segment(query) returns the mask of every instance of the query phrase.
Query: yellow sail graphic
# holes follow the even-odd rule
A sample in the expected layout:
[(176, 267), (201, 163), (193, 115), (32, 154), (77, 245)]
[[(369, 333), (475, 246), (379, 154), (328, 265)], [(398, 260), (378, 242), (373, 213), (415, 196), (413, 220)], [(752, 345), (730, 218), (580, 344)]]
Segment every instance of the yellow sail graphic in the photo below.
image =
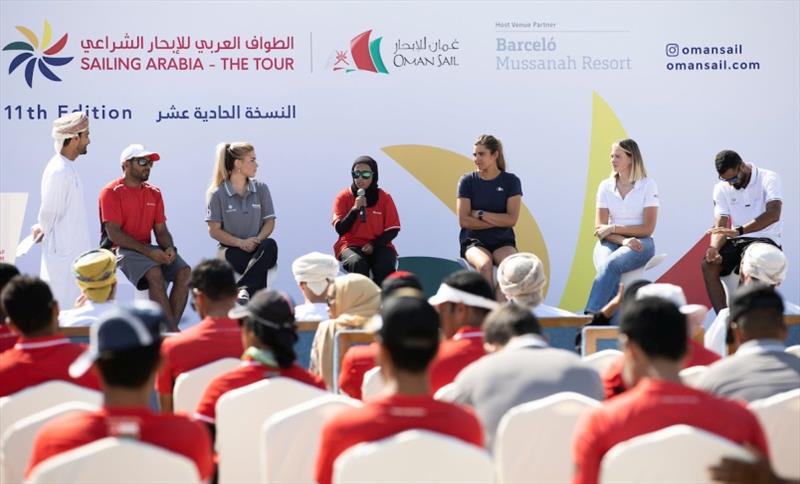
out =
[(595, 274), (592, 257), (593, 249), (596, 239), (593, 235), (595, 220), (595, 202), (597, 187), (604, 178), (608, 177), (611, 170), (609, 156), (611, 145), (615, 142), (628, 137), (623, 126), (611, 108), (597, 93), (593, 91), (592, 108), (592, 123), (587, 180), (583, 211), (580, 223), (575, 253), (566, 286), (559, 304), (561, 308), (578, 312), (584, 310)]
[[(382, 148), (384, 152), (424, 185), (432, 193), (437, 197), (455, 214), (456, 210), (456, 188), (460, 176), (476, 169), (471, 159), (458, 153), (436, 147), (424, 145), (396, 145)], [(523, 202), (515, 231), (518, 249), (522, 252), (531, 252), (537, 255), (542, 261), (549, 281), (550, 268), (549, 257), (547, 249), (539, 227), (531, 213)]]

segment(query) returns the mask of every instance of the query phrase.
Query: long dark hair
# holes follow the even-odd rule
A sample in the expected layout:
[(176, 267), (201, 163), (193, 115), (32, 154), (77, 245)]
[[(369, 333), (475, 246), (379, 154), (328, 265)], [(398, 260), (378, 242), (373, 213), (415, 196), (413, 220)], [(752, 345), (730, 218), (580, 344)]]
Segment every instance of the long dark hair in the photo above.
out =
[[(351, 174), (357, 164), (365, 164), (369, 165), (373, 173), (372, 182), (369, 187), (365, 191), (365, 195), (367, 199), (367, 206), (374, 206), (378, 200), (378, 166), (376, 161), (372, 157), (364, 155), (357, 158), (353, 163), (351, 167)], [(351, 191), (354, 196), (357, 196), (358, 187), (356, 185), (354, 180), (351, 186)]]
[(280, 368), (285, 369), (291, 367), (295, 362), (297, 357), (294, 346), (298, 339), (295, 324), (293, 305), (285, 295), (270, 290), (269, 303), (254, 317), (245, 317), (244, 322), (245, 326), (253, 332), (261, 344), (267, 346), (273, 353)]

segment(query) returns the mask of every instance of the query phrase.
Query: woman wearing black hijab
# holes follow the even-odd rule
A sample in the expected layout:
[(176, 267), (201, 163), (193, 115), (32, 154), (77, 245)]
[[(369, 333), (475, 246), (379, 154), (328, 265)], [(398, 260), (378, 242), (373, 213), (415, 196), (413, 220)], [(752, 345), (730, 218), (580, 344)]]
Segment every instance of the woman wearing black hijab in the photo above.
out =
[(333, 208), (333, 225), (339, 237), (334, 246), (334, 253), (342, 263), (345, 271), (359, 273), (370, 277), (370, 270), (374, 281), (379, 286), (384, 278), (394, 271), (396, 266), (397, 253), (391, 242), (397, 235), (400, 229), (400, 222), (396, 207), (390, 195), (378, 187), (378, 169), (376, 161), (368, 156), (361, 156), (355, 160), (351, 168), (352, 185), (337, 194)]

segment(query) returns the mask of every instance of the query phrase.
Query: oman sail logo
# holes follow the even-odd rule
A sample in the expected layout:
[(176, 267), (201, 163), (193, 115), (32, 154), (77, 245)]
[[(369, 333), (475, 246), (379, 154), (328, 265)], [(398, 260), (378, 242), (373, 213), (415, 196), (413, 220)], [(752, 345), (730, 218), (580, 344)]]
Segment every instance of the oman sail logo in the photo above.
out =
[(18, 41), (7, 44), (2, 51), (24, 51), (12, 59), (8, 69), (9, 75), (25, 63), (24, 76), (28, 86), (32, 88), (34, 72), (38, 64), (38, 69), (43, 76), (52, 81), (58, 82), (62, 80), (47, 66), (63, 66), (72, 61), (74, 57), (55, 57), (66, 45), (68, 38), (68, 34), (64, 34), (58, 41), (51, 45), (52, 31), (50, 24), (45, 20), (41, 43), (35, 33), (23, 25), (15, 27), (29, 42)]
[(389, 74), (382, 59), (380, 51), (380, 46), (383, 36), (370, 41), (371, 29), (358, 35), (351, 40), (350, 49), (351, 60), (349, 59), (347, 50), (336, 51), (333, 67), (333, 71), (353, 72), (359, 70), (377, 73)]

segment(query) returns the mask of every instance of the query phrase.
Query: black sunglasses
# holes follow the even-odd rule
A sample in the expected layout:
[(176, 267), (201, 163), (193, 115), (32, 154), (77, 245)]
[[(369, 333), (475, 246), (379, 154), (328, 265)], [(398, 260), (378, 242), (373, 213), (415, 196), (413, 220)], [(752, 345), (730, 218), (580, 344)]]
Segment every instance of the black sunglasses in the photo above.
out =
[(363, 179), (368, 179), (372, 178), (373, 174), (373, 172), (368, 170), (358, 171), (360, 170), (353, 170), (352, 173), (352, 177), (355, 179), (360, 177)]
[(134, 162), (138, 165), (142, 167), (147, 166), (152, 166), (154, 162), (149, 158), (141, 157), (137, 158), (134, 158), (129, 161)]

